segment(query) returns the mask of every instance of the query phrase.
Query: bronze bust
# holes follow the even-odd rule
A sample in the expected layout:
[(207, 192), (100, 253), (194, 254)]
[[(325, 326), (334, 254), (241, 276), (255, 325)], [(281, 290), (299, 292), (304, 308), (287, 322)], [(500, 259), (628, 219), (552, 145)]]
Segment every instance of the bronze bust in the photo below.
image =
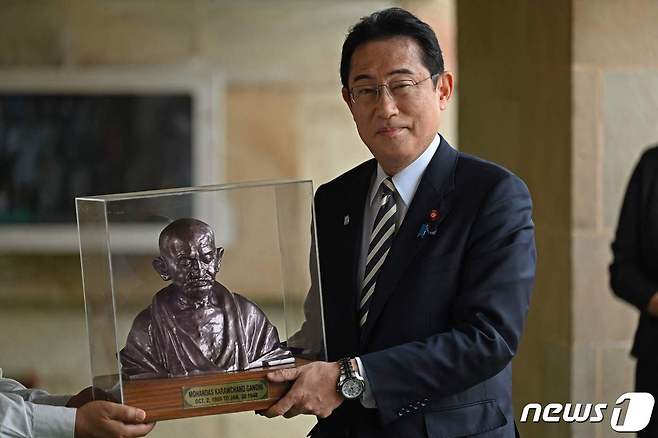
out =
[(224, 249), (216, 247), (214, 233), (209, 225), (197, 219), (178, 219), (164, 228), (159, 237), (160, 256), (153, 260), (153, 266), (163, 280), (172, 282), (154, 296), (151, 304), (137, 316), (129, 333), (125, 347), (120, 353), (123, 374), (129, 378), (179, 376), (216, 371), (233, 371), (265, 366), (275, 361), (292, 361), (290, 352), (281, 345), (277, 331), (260, 308), (243, 296), (231, 292), (214, 279), (219, 271)]

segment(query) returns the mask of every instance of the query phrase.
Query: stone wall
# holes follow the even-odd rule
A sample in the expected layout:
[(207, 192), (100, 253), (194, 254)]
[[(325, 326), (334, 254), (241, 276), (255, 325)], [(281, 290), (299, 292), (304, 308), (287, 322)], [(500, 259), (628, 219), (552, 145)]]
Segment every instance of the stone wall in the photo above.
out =
[[(370, 156), (353, 128), (351, 118), (341, 99), (338, 72), (339, 51), (346, 29), (361, 16), (391, 4), (383, 1), (336, 2), (142, 1), (133, 2), (43, 1), (38, 3), (4, 0), (0, 17), (0, 68), (4, 70), (25, 69), (55, 69), (64, 71), (156, 69), (189, 67), (218, 72), (226, 78), (224, 109), (225, 149), (216, 151), (228, 161), (221, 164), (229, 181), (284, 178), (310, 178), (318, 185)], [(5, 374), (27, 376), (35, 374), (40, 385), (54, 392), (72, 392), (90, 384), (88, 354), (78, 256), (74, 254), (14, 254), (0, 253), (0, 348)], [(315, 421), (311, 416), (270, 422), (250, 413), (160, 423), (151, 436), (303, 436)]]
[[(658, 3), (648, 0), (630, 2), (620, 1), (574, 0), (573, 5), (573, 54), (572, 75), (573, 81), (572, 134), (572, 243), (573, 277), (572, 281), (573, 327), (572, 400), (597, 400), (613, 405), (618, 396), (634, 388), (634, 361), (628, 356), (637, 320), (637, 310), (613, 296), (609, 288), (607, 268), (612, 258), (610, 249), (623, 196), (633, 168), (645, 148), (658, 142), (658, 30), (654, 24), (658, 15)], [(572, 436), (580, 438), (618, 437), (605, 423), (588, 429), (573, 425)]]
[[(216, 145), (224, 182), (288, 178), (312, 179), (316, 187), (371, 156), (360, 140), (341, 95), (338, 69), (341, 46), (348, 27), (366, 14), (399, 3), (383, 0), (302, 1), (158, 0), (119, 1), (49, 0), (34, 2), (3, 0), (0, 15), (0, 70), (76, 72), (100, 69), (106, 72), (146, 69), (164, 71), (186, 69), (220, 73), (226, 80), (219, 125), (226, 126), (224, 145)], [(54, 392), (72, 392), (90, 383), (88, 354), (78, 256), (74, 253), (10, 253), (0, 250), (0, 348), (5, 374), (28, 376), (36, 372), (39, 384)], [(249, 413), (245, 414), (160, 423), (151, 436), (301, 436), (315, 420), (307, 417), (289, 421), (268, 422)], [(437, 27), (449, 68), (456, 70), (454, 12), (453, 0), (421, 0), (401, 3)], [(445, 117), (442, 132), (456, 143), (456, 99), (451, 110)]]
[[(533, 194), (538, 252), (537, 280), (524, 340), (514, 366), (515, 399), (518, 419), (522, 407), (528, 402), (604, 402), (612, 405), (620, 394), (633, 389), (633, 362), (628, 355), (638, 312), (613, 297), (608, 285), (607, 268), (611, 260), (610, 246), (621, 202), (630, 173), (642, 150), (658, 141), (658, 46), (654, 22), (658, 12), (655, 1), (567, 0), (556, 2), (460, 2), (458, 10), (458, 35), (462, 86), (459, 133), (462, 149), (497, 161), (522, 176)], [(602, 424), (527, 424), (520, 427), (523, 436), (597, 438), (617, 436), (609, 426), (610, 411)]]

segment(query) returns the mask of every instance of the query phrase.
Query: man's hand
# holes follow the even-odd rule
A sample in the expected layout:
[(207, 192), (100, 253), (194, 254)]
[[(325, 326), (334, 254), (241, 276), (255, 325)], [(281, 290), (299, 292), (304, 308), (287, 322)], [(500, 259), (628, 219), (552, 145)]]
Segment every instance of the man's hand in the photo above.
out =
[(658, 317), (658, 292), (656, 292), (651, 298), (649, 302), (647, 307), (647, 311), (650, 315), (654, 317)]
[(303, 366), (279, 370), (269, 373), (266, 377), (272, 382), (295, 381), (290, 390), (275, 404), (261, 413), (270, 418), (282, 415), (286, 418), (290, 418), (300, 414), (312, 414), (323, 418), (328, 416), (345, 400), (336, 390), (336, 386), (340, 373), (339, 365), (335, 362), (313, 362)]
[(143, 423), (147, 414), (141, 409), (105, 401), (94, 401), (88, 403), (77, 409), (75, 421), (75, 438), (125, 438), (142, 437), (149, 433), (154, 427), (155, 423)]

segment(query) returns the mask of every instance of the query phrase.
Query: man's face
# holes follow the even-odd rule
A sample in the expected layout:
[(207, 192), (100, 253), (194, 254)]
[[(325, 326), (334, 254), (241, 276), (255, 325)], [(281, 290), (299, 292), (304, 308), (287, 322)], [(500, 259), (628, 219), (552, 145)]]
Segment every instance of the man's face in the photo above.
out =
[[(438, 131), (440, 123), (440, 112), (446, 108), (452, 91), (452, 77), (450, 73), (445, 73), (439, 77), (439, 83), (436, 88), (430, 78), (413, 87), (411, 94), (406, 92), (404, 97), (392, 97), (388, 90), (381, 88), (379, 97), (376, 101), (369, 104), (359, 99), (352, 103), (349, 90), (343, 89), (343, 97), (349, 107), (361, 138), (388, 175), (393, 175), (406, 167), (422, 154)], [(424, 66), (421, 56), (421, 49), (413, 39), (408, 37), (393, 37), (388, 39), (368, 42), (356, 48), (352, 56), (348, 85), (350, 90), (363, 85), (376, 85), (404, 80), (422, 81), (430, 76), (429, 70)]]
[(192, 227), (189, 231), (181, 235), (174, 235), (169, 237), (166, 242), (165, 247), (160, 253), (166, 264), (167, 271), (173, 283), (180, 288), (189, 296), (196, 296), (211, 289), (219, 269), (219, 259), (212, 232), (204, 227)]

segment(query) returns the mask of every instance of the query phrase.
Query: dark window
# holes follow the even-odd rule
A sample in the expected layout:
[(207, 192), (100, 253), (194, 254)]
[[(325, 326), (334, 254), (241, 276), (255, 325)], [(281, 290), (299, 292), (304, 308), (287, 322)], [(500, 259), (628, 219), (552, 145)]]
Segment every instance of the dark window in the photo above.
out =
[(132, 95), (128, 94), (15, 94), (2, 93), (0, 97), (0, 223), (40, 223), (75, 222), (74, 197), (188, 186), (192, 185), (192, 100), (189, 95), (175, 94)]

